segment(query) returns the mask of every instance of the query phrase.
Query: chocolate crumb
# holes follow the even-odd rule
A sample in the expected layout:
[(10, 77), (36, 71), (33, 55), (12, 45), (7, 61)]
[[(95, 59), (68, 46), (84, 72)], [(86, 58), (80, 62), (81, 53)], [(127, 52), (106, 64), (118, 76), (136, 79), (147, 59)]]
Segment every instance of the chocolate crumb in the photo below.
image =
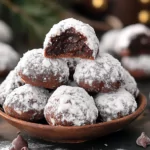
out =
[(19, 133), (17, 137), (18, 138), (15, 138), (12, 142), (12, 148), (11, 146), (10, 150), (28, 150), (28, 145), (27, 141), (23, 139), (23, 138)]
[(136, 144), (145, 148), (148, 146), (146, 145), (150, 145), (150, 138), (144, 133), (146, 132), (142, 132), (140, 136), (137, 138), (136, 143)]

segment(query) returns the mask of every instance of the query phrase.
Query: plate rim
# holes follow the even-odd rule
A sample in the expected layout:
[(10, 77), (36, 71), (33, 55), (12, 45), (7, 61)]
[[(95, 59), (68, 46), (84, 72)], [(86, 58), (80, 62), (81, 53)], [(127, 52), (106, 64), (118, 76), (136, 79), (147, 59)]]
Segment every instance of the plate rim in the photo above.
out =
[(147, 105), (147, 99), (145, 95), (141, 93), (140, 92), (138, 98), (142, 99), (140, 100), (141, 104), (139, 106), (136, 110), (136, 111), (131, 114), (118, 119), (113, 120), (106, 122), (102, 122), (88, 125), (78, 126), (52, 126), (48, 124), (43, 124), (39, 123), (29, 122), (19, 119), (12, 117), (8, 115), (0, 109), (0, 117), (4, 119), (9, 123), (8, 120), (21, 124), (27, 126), (31, 127), (31, 126), (36, 128), (39, 127), (37, 128), (53, 129), (69, 129), (67, 130), (72, 129), (84, 129), (92, 127), (99, 127), (105, 125), (107, 125), (111, 123), (118, 123), (131, 117), (131, 118), (138, 117), (145, 109)]

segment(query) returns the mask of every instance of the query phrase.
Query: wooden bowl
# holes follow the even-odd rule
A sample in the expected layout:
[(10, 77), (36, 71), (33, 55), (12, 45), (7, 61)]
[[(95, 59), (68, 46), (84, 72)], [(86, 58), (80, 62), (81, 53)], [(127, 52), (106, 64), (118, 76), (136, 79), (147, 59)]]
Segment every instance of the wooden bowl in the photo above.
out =
[(91, 125), (87, 125), (79, 127), (75, 126), (68, 127), (60, 126), (53, 126), (41, 124), (33, 123), (20, 120), (9, 116), (2, 111), (0, 111), (0, 116), (5, 119), (9, 123), (22, 131), (27, 133), (28, 134), (37, 138), (41, 138), (47, 141), (50, 141), (64, 143), (78, 143), (86, 141), (100, 137), (104, 136), (122, 129), (125, 127), (139, 116), (144, 110), (146, 106), (147, 102), (145, 96), (142, 94), (141, 93), (137, 99), (138, 106), (137, 110), (133, 113), (129, 115), (122, 118), (107, 122), (99, 123)]

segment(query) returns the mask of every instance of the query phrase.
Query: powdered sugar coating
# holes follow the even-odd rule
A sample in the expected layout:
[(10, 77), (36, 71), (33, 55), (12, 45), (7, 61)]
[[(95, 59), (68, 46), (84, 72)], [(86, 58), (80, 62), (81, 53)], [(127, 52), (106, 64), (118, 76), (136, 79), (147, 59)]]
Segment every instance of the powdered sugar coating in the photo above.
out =
[(21, 79), (17, 74), (16, 70), (14, 70), (10, 72), (6, 78), (1, 84), (0, 87), (0, 105), (4, 105), (3, 104), (7, 96), (15, 89), (19, 87), (24, 84)]
[[(4, 103), (4, 110), (6, 106), (8, 107), (12, 107), (17, 113), (21, 115), (22, 113), (27, 112), (31, 110), (35, 110), (36, 113), (40, 112), (41, 113), (43, 111), (48, 99), (50, 95), (48, 91), (45, 89), (29, 85), (30, 84), (27, 84), (22, 86), (18, 88), (17, 88), (8, 95)], [(34, 115), (36, 115), (35, 113)]]
[(115, 52), (118, 54), (120, 54), (122, 50), (128, 48), (129, 45), (131, 40), (133, 37), (138, 35), (142, 33), (143, 33), (150, 36), (150, 29), (145, 26), (146, 25), (138, 24), (135, 24), (128, 26), (121, 30), (115, 43), (116, 43), (115, 46)]
[(116, 29), (115, 30), (111, 30), (106, 32), (102, 37), (100, 43), (100, 48), (101, 52), (106, 53), (108, 53), (113, 54), (114, 52), (115, 43), (118, 36), (120, 32), (120, 30)]
[(150, 62), (150, 55), (139, 55), (141, 56), (131, 57), (123, 57), (121, 61), (122, 61), (123, 66), (129, 70), (140, 70), (144, 71), (145, 74), (149, 75), (150, 73), (150, 64), (149, 66)]
[(100, 55), (102, 56), (96, 58), (96, 60), (84, 60), (80, 61), (80, 62), (76, 67), (75, 73), (74, 75), (74, 79), (77, 83), (78, 85), (81, 81), (85, 81), (83, 82), (87, 83), (92, 86), (92, 84), (94, 81), (101, 82), (105, 83), (105, 86), (109, 88), (110, 87), (110, 83), (116, 82), (118, 81), (122, 81), (123, 77), (123, 69), (119, 61), (111, 56), (111, 55), (104, 53)]
[(44, 50), (47, 46), (47, 45), (51, 45), (52, 44), (51, 42), (51, 38), (57, 36), (58, 36), (66, 30), (72, 27), (75, 28), (76, 32), (80, 32), (83, 35), (87, 37), (87, 40), (85, 42), (88, 47), (92, 50), (93, 50), (93, 55), (92, 55), (95, 59), (96, 57), (96, 56), (99, 50), (99, 42), (98, 38), (97, 38), (94, 30), (91, 26), (80, 21), (72, 18), (68, 18), (68, 19), (63, 20), (59, 22), (60, 23), (54, 25), (46, 35), (43, 46), (44, 46)]
[(19, 60), (19, 54), (10, 46), (8, 44), (0, 43), (0, 72), (6, 71), (6, 70), (8, 71), (14, 69), (17, 64), (17, 63)]
[(7, 43), (11, 41), (12, 39), (12, 30), (11, 29), (4, 21), (0, 20), (0, 41), (2, 42), (6, 42)]
[[(56, 125), (56, 124), (55, 120), (59, 120), (63, 125), (64, 123), (65, 122), (70, 122), (75, 126), (81, 126), (87, 124), (91, 124), (95, 123), (98, 115), (98, 111), (95, 105), (93, 98), (90, 96), (88, 94), (85, 90), (79, 87), (64, 86), (60, 86), (51, 96), (44, 110), (44, 114), (46, 118), (48, 115), (48, 119), (54, 124), (52, 125)], [(51, 114), (55, 114), (54, 115), (55, 118), (51, 118)]]
[(31, 80), (35, 80), (40, 76), (42, 76), (42, 82), (46, 82), (50, 80), (51, 76), (52, 75), (56, 76), (59, 75), (58, 81), (61, 82), (67, 82), (69, 74), (69, 69), (66, 63), (61, 59), (53, 59), (45, 58), (43, 53), (43, 49), (34, 49), (25, 53), (23, 57), (18, 64), (17, 69), (17, 71), (22, 73), (24, 75), (28, 76)]
[(139, 94), (139, 88), (138, 90), (137, 84), (135, 80), (125, 68), (124, 70), (124, 83), (122, 87), (132, 94), (133, 96), (137, 97)]
[(132, 113), (136, 110), (137, 106), (137, 104), (133, 96), (127, 91), (123, 89), (121, 89), (116, 92), (112, 93), (106, 93), (104, 94), (100, 93), (96, 96), (95, 101), (97, 107), (100, 115), (102, 117), (103, 121), (110, 121), (118, 118), (121, 117), (128, 115)]

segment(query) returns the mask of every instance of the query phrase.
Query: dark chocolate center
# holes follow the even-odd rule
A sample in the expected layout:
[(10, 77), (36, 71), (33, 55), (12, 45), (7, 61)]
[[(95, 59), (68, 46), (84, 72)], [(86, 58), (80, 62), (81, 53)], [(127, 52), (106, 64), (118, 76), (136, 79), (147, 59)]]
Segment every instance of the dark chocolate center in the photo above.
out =
[(131, 55), (147, 54), (150, 54), (150, 36), (148, 36), (145, 34), (140, 34), (132, 38), (131, 42), (130, 43), (129, 48)]
[(62, 57), (64, 56), (71, 57), (69, 56), (74, 57), (91, 58), (92, 58), (92, 51), (85, 43), (85, 42), (87, 39), (85, 36), (78, 32), (72, 27), (68, 29), (65, 32), (61, 33), (61, 35), (51, 38), (51, 41), (52, 45), (48, 45), (45, 50), (46, 52), (46, 56), (53, 58), (53, 57), (56, 58), (58, 56)]

